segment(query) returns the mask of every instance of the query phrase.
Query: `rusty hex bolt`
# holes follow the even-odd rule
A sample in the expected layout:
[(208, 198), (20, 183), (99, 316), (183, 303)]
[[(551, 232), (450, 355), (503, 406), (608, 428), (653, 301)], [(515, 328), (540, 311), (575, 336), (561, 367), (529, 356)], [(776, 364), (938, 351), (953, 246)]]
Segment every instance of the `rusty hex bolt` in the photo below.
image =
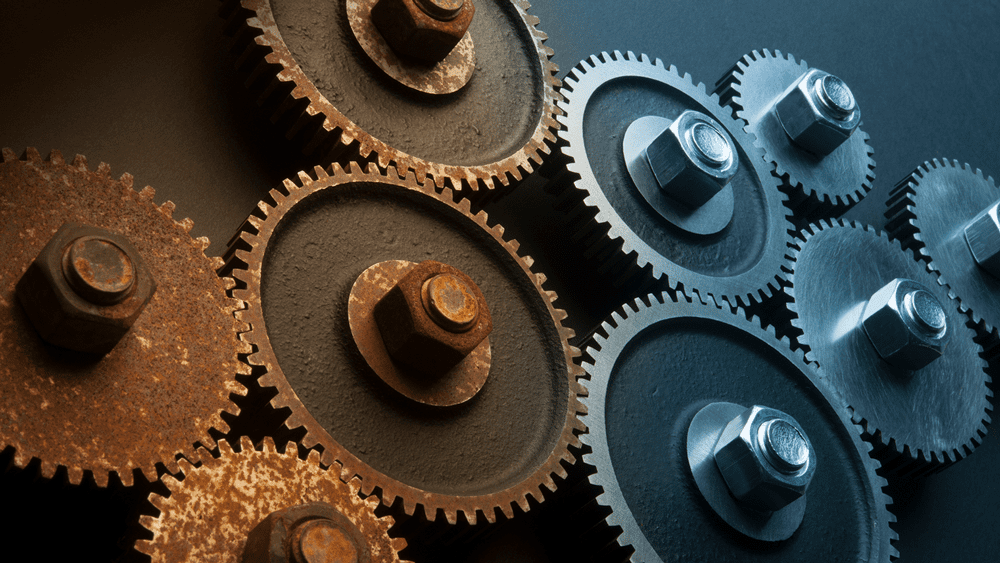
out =
[(428, 64), (434, 64), (444, 59), (462, 39), (469, 27), (475, 12), (475, 7), (472, 0), (379, 0), (372, 9), (371, 14), (372, 22), (392, 49), (398, 56), (411, 59)]
[(241, 561), (245, 563), (359, 563), (369, 561), (370, 555), (364, 538), (356, 526), (345, 516), (328, 503), (318, 502), (294, 506), (271, 513), (248, 534)]
[(54, 345), (86, 353), (105, 354), (112, 350), (129, 330), (151, 299), (156, 289), (156, 283), (138, 251), (127, 237), (99, 228), (76, 223), (65, 223), (54, 235), (19, 280), (16, 289), (18, 299), (32, 324), (44, 340)]
[(394, 360), (427, 375), (437, 375), (447, 372), (469, 354), (488, 336), (492, 329), (492, 320), (483, 294), (471, 278), (455, 268), (439, 262), (429, 260), (420, 263), (404, 275), (374, 307), (373, 315), (387, 350)]

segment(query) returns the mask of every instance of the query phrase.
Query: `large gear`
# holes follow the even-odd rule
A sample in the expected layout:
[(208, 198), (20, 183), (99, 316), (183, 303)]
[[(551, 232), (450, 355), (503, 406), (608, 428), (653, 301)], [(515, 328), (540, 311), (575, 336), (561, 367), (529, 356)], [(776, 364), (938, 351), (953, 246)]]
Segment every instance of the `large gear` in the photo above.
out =
[[(916, 476), (942, 468), (965, 457), (980, 444), (990, 420), (990, 383), (975, 335), (941, 281), (884, 234), (848, 221), (821, 222), (804, 231), (793, 249), (794, 267), (786, 291), (791, 300), (792, 324), (802, 331), (798, 342), (807, 349), (807, 359), (817, 364), (825, 382), (846, 400), (855, 422), (862, 425), (886, 471), (898, 476)], [(879, 355), (861, 323), (864, 308), (875, 292), (896, 278), (910, 279), (922, 285), (943, 304), (950, 339), (941, 356), (922, 368), (912, 372), (885, 362)]]
[[(565, 128), (558, 133), (566, 143), (562, 151), (573, 160), (567, 168), (580, 176), (574, 186), (585, 195), (583, 202), (595, 216), (585, 228), (592, 232), (584, 237), (593, 246), (615, 248), (587, 249), (598, 254), (628, 257), (628, 268), (649, 269), (654, 279), (665, 279), (671, 288), (681, 287), (735, 306), (752, 304), (777, 292), (788, 261), (785, 255), (791, 226), (776, 179), (769, 173), (753, 138), (718, 102), (717, 96), (707, 94), (703, 84), (694, 85), (691, 77), (646, 56), (617, 53), (590, 57), (569, 71), (562, 93), (566, 101), (559, 104), (566, 114), (559, 117)], [(740, 169), (730, 182), (735, 198), (735, 211), (730, 223), (719, 233), (703, 236), (691, 235), (664, 220), (648, 205), (634, 185), (622, 156), (622, 140), (628, 126), (640, 117), (655, 116), (672, 119), (689, 109), (705, 113), (722, 125), (735, 142)]]
[[(4, 149), (0, 172), (0, 220), (4, 257), (0, 279), (0, 356), (5, 364), (0, 384), (0, 444), (15, 448), (14, 463), (23, 469), (34, 457), (41, 460), (41, 475), (52, 478), (58, 467), (65, 467), (70, 483), (80, 483), (85, 472), (91, 472), (98, 486), (106, 486), (112, 472), (127, 486), (133, 484), (133, 471), (139, 469), (148, 481), (156, 480), (158, 463), (176, 472), (176, 455), (193, 455), (196, 443), (211, 447), (215, 444), (209, 430), (229, 431), (221, 414), (240, 412), (229, 397), (247, 392), (234, 376), (249, 371), (236, 355), (250, 350), (237, 339), (238, 325), (232, 314), (240, 305), (226, 294), (234, 281), (216, 275), (222, 261), (204, 256), (209, 240), (190, 238), (191, 220), (174, 221), (172, 203), (155, 206), (152, 187), (135, 192), (130, 174), (114, 180), (106, 163), (91, 171), (81, 155), (68, 164), (56, 150), (44, 161), (36, 149), (28, 149), (20, 160), (11, 149)], [(127, 236), (144, 258), (159, 288), (126, 337), (109, 353), (97, 360), (45, 344), (33, 327), (15, 296), (15, 285), (62, 223), (82, 222)]]
[[(870, 446), (862, 440), (861, 429), (852, 423), (838, 398), (816, 382), (816, 374), (802, 356), (757, 323), (710, 304), (673, 300), (667, 293), (638, 300), (616, 312), (602, 327), (587, 352), (593, 362), (583, 364), (588, 373), (585, 421), (589, 429), (582, 440), (594, 450), (583, 459), (597, 468), (590, 481), (603, 489), (597, 501), (612, 510), (605, 522), (622, 528), (617, 544), (635, 549), (631, 561), (711, 560), (716, 561), (788, 561), (821, 560), (885, 562), (897, 557), (889, 498), (882, 490), (887, 482), (875, 472), (880, 464), (869, 456)], [(772, 406), (794, 416), (806, 431), (816, 452), (818, 468), (805, 496), (805, 518), (790, 539), (766, 544), (735, 534), (701, 496), (688, 463), (688, 427), (705, 406), (721, 401)]]
[(399, 552), (406, 547), (405, 539), (389, 537), (389, 530), (394, 523), (391, 516), (376, 517), (377, 499), (359, 497), (360, 484), (356, 479), (345, 484), (333, 470), (321, 467), (318, 452), (312, 451), (306, 460), (299, 459), (297, 445), (289, 443), (283, 452), (278, 452), (271, 438), (265, 438), (259, 450), (244, 436), (237, 453), (225, 440), (219, 440), (219, 458), (200, 448), (196, 465), (183, 458), (180, 462), (182, 480), (169, 475), (163, 477), (169, 496), (150, 493), (149, 501), (161, 512), (157, 517), (147, 515), (141, 516), (141, 525), (153, 533), (153, 539), (136, 541), (136, 549), (150, 556), (154, 562), (241, 562), (248, 534), (271, 513), (301, 504), (320, 502), (328, 504), (345, 517), (366, 542), (368, 557), (363, 561), (400, 563)]
[[(391, 165), (402, 174), (412, 169), (420, 183), (429, 175), (440, 188), (450, 181), (453, 188), (489, 189), (518, 180), (535, 169), (555, 143), (557, 68), (550, 60), (553, 51), (542, 43), (548, 37), (536, 28), (539, 19), (528, 14), (529, 2), (479, 2), (469, 33), (476, 37), (476, 71), (469, 84), (457, 93), (435, 96), (409, 91), (384, 74), (358, 46), (350, 28), (344, 1), (316, 3), (302, 0), (223, 0), (228, 32), (237, 35), (234, 49), (239, 58), (237, 65), (250, 71), (248, 86), (261, 94), (257, 101), (286, 129), (288, 138), (301, 138), (307, 152), (318, 151), (326, 164), (351, 153), (376, 161), (383, 170)], [(332, 55), (330, 44), (338, 48)]]
[(875, 165), (868, 135), (859, 129), (845, 142), (828, 156), (820, 158), (800, 149), (792, 144), (772, 110), (773, 104), (785, 90), (810, 68), (804, 60), (797, 62), (793, 55), (764, 50), (746, 55), (719, 81), (716, 90), (723, 104), (731, 106), (736, 117), (746, 123), (746, 130), (754, 134), (765, 152), (765, 157), (774, 167), (774, 172), (782, 181), (780, 189), (789, 196), (787, 204), (794, 212), (796, 218), (806, 222), (839, 216), (863, 199), (873, 186)]
[[(574, 332), (560, 323), (566, 313), (553, 307), (554, 293), (543, 290), (544, 275), (530, 272), (531, 259), (517, 256), (517, 242), (504, 240), (502, 226), (489, 226), (485, 212), (471, 213), (468, 200), (456, 201), (450, 188), (438, 192), (432, 183), (419, 184), (411, 173), (402, 179), (391, 169), (384, 176), (370, 165), (368, 171), (332, 166), (328, 172), (316, 167), (315, 176), (299, 173), (301, 186), (290, 180), (251, 216), (229, 250), (231, 274), (243, 285), (233, 293), (248, 306), (236, 315), (252, 328), (240, 337), (256, 349), (247, 361), (264, 369), (259, 385), (278, 389), (271, 405), (292, 410), (285, 426), (305, 429), (304, 447), (322, 447), (324, 463), (342, 463), (345, 477), (360, 476), (365, 495), (377, 491), (385, 505), (399, 505), (411, 516), (420, 504), (429, 521), (441, 517), (455, 524), (460, 513), (470, 525), (482, 517), (493, 523), (500, 512), (512, 518), (516, 506), (527, 512), (530, 498), (542, 502), (542, 488), (556, 490), (555, 477), (564, 478), (583, 428), (578, 419), (581, 368), (572, 362), (580, 352), (568, 343)], [(371, 266), (390, 260), (422, 261), (430, 258), (445, 261), (476, 279), (493, 313), (491, 373), (474, 398), (453, 407), (428, 407), (382, 385), (358, 351), (348, 326), (348, 298), (356, 279)]]

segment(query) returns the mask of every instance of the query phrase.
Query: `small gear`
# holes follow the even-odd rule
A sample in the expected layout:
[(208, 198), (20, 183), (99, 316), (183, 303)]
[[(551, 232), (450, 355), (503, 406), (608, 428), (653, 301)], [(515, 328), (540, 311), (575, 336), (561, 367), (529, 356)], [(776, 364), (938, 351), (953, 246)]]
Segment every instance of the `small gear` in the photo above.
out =
[[(862, 425), (887, 473), (914, 477), (942, 468), (965, 457), (980, 444), (990, 420), (990, 383), (975, 335), (941, 281), (883, 233), (846, 221), (822, 222), (807, 229), (791, 251), (795, 262), (786, 292), (791, 300), (792, 324), (802, 331), (798, 342), (807, 349), (806, 359), (817, 364), (825, 382), (846, 400), (854, 421)], [(877, 293), (896, 279), (913, 280), (941, 304), (948, 340), (939, 358), (916, 370), (883, 361), (862, 321)]]
[[(0, 219), (4, 257), (0, 280), (0, 357), (4, 357), (4, 374), (0, 381), (0, 443), (15, 448), (14, 463), (23, 469), (34, 457), (41, 460), (41, 475), (51, 478), (58, 467), (66, 467), (70, 483), (79, 484), (85, 472), (91, 472), (98, 486), (107, 486), (109, 474), (115, 473), (127, 487), (133, 483), (133, 471), (138, 468), (150, 482), (157, 479), (157, 464), (164, 464), (168, 471), (177, 470), (176, 455), (193, 455), (196, 443), (211, 447), (215, 444), (209, 430), (228, 432), (222, 413), (238, 414), (230, 396), (247, 392), (234, 376), (250, 371), (236, 356), (251, 350), (237, 339), (238, 325), (232, 314), (241, 304), (226, 295), (234, 281), (215, 274), (222, 261), (204, 256), (209, 240), (190, 238), (191, 220), (174, 221), (172, 203), (155, 206), (151, 187), (135, 192), (130, 174), (112, 179), (109, 166), (103, 163), (92, 172), (81, 155), (68, 164), (56, 150), (45, 161), (35, 149), (28, 149), (20, 160), (11, 149), (4, 149), (0, 172)], [(15, 295), (15, 285), (64, 222), (79, 222), (113, 231), (129, 238), (145, 261), (158, 287), (155, 294), (121, 341), (99, 360), (53, 346), (42, 341)]]
[(325, 166), (332, 160), (344, 163), (353, 156), (376, 161), (384, 171), (390, 165), (403, 174), (412, 169), (420, 183), (431, 176), (440, 188), (450, 181), (455, 189), (489, 189), (518, 180), (535, 169), (555, 144), (557, 68), (550, 60), (553, 51), (542, 43), (548, 37), (536, 28), (539, 19), (528, 14), (529, 2), (479, 2), (469, 32), (476, 40), (476, 70), (470, 82), (458, 92), (434, 96), (403, 88), (375, 65), (354, 38), (344, 1), (317, 3), (304, 0), (223, 0), (222, 15), (227, 18), (227, 33), (235, 35), (234, 51), (239, 58), (236, 66), (251, 72), (247, 83), (273, 121), (286, 130), (289, 139), (299, 139), (307, 153), (317, 153)]
[(168, 475), (162, 479), (169, 492), (169, 497), (151, 493), (149, 500), (160, 512), (158, 517), (143, 515), (140, 524), (153, 534), (153, 539), (136, 541), (136, 549), (152, 558), (154, 562), (204, 562), (241, 561), (249, 533), (270, 514), (297, 505), (320, 502), (328, 504), (345, 519), (349, 531), (363, 539), (357, 547), (366, 551), (367, 556), (357, 560), (376, 562), (400, 562), (399, 551), (406, 547), (405, 539), (388, 536), (393, 520), (391, 516), (377, 517), (374, 510), (379, 505), (375, 498), (362, 499), (358, 494), (362, 485), (356, 479), (346, 483), (340, 480), (335, 467), (327, 470), (320, 466), (318, 453), (313, 451), (306, 460), (299, 459), (295, 443), (288, 444), (283, 452), (278, 452), (270, 438), (265, 438), (260, 449), (256, 449), (249, 439), (242, 437), (238, 453), (224, 440), (219, 441), (219, 458), (200, 448), (200, 463), (194, 464), (185, 459), (180, 461), (182, 480)]
[(765, 158), (773, 164), (775, 175), (781, 179), (781, 190), (788, 195), (787, 205), (793, 210), (796, 220), (803, 223), (839, 216), (863, 199), (873, 186), (875, 165), (868, 135), (859, 129), (829, 155), (821, 158), (793, 145), (772, 109), (783, 92), (810, 69), (804, 60), (797, 62), (792, 55), (765, 50), (744, 56), (719, 82), (716, 88), (722, 104), (731, 106), (736, 117), (746, 123), (746, 130), (754, 134), (765, 152)]
[[(564, 479), (581, 431), (578, 377), (583, 371), (572, 361), (580, 352), (568, 343), (574, 332), (560, 323), (566, 314), (552, 305), (556, 295), (541, 288), (546, 277), (530, 272), (531, 258), (517, 256), (517, 242), (504, 240), (502, 226), (489, 226), (485, 212), (472, 214), (468, 200), (456, 201), (450, 188), (439, 192), (432, 183), (419, 184), (411, 174), (401, 179), (393, 169), (382, 175), (373, 165), (364, 171), (334, 165), (327, 171), (317, 167), (313, 177), (303, 172), (296, 182), (289, 180), (252, 214), (230, 248), (227, 270), (242, 284), (233, 294), (248, 304), (237, 316), (252, 328), (240, 337), (256, 349), (247, 362), (264, 370), (259, 385), (278, 389), (271, 405), (292, 410), (285, 426), (305, 429), (304, 447), (321, 447), (325, 464), (342, 463), (345, 477), (360, 476), (364, 495), (377, 491), (385, 505), (397, 507), (400, 500), (407, 516), (420, 504), (428, 521), (443, 517), (454, 525), (460, 512), (470, 525), (482, 518), (493, 523), (500, 512), (512, 518), (515, 506), (527, 512), (530, 498), (542, 502), (541, 488), (556, 490), (555, 476)], [(488, 378), (472, 398), (449, 407), (432, 406), (377, 377), (353, 335), (348, 304), (356, 296), (354, 287), (368, 277), (374, 265), (425, 261), (432, 258), (446, 263), (474, 279), (493, 313)]]
[[(884, 209), (885, 228), (889, 236), (899, 240), (904, 249), (913, 250), (932, 272), (938, 273), (942, 283), (947, 285), (959, 302), (961, 309), (969, 314), (983, 334), (992, 334), (995, 347), (1000, 319), (1000, 280), (979, 266), (961, 230), (1000, 197), (1000, 193), (991, 177), (985, 177), (980, 170), (952, 161), (934, 159), (922, 165), (896, 185), (889, 196)], [(987, 349), (987, 354), (992, 356), (996, 354)]]
[[(634, 549), (631, 561), (705, 560), (722, 561), (787, 561), (820, 560), (885, 562), (897, 558), (889, 497), (882, 491), (887, 482), (875, 472), (880, 464), (869, 456), (870, 448), (836, 396), (817, 383), (817, 374), (801, 355), (756, 322), (703, 302), (674, 301), (667, 293), (638, 300), (615, 313), (594, 336), (584, 367), (588, 373), (585, 422), (590, 430), (581, 439), (594, 450), (583, 459), (597, 469), (589, 481), (603, 490), (597, 502), (612, 509), (605, 522), (623, 529), (616, 543)], [(693, 455), (689, 433), (703, 412), (726, 401), (746, 405), (767, 405), (793, 415), (809, 437), (818, 467), (805, 495), (787, 507), (800, 503), (805, 518), (794, 532), (760, 542), (742, 536), (764, 539), (774, 520), (782, 519), (782, 512), (766, 513), (736, 536), (713, 499), (708, 499), (689, 457)], [(738, 507), (726, 490), (723, 504)]]
[[(574, 187), (584, 194), (583, 203), (595, 214), (580, 237), (591, 247), (584, 252), (609, 258), (628, 257), (628, 269), (649, 269), (654, 279), (665, 279), (671, 288), (681, 287), (735, 306), (755, 303), (777, 292), (788, 261), (785, 255), (791, 227), (776, 180), (768, 171), (752, 136), (718, 104), (718, 97), (706, 94), (703, 84), (694, 85), (689, 75), (681, 76), (674, 66), (668, 68), (658, 59), (654, 62), (645, 55), (615, 53), (589, 57), (569, 72), (562, 92), (566, 101), (558, 103), (566, 114), (558, 118), (565, 127), (558, 134), (567, 143), (562, 150), (572, 161), (567, 168), (580, 176)], [(659, 215), (634, 185), (622, 154), (626, 131), (633, 122), (652, 116), (670, 121), (686, 110), (702, 112), (720, 124), (734, 141), (739, 168), (727, 187), (735, 199), (731, 221), (719, 232), (700, 236), (685, 231)]]

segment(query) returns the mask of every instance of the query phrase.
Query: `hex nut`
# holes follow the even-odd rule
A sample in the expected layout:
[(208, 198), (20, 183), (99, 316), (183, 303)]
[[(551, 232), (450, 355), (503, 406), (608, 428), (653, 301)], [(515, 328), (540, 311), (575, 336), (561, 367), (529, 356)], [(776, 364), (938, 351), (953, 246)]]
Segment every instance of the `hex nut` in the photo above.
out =
[[(715, 462), (731, 493), (737, 500), (757, 510), (773, 512), (781, 509), (800, 498), (805, 494), (816, 468), (815, 452), (801, 427), (791, 416), (774, 409), (754, 405), (729, 422), (717, 440), (714, 451)], [(802, 467), (793, 471), (780, 471), (760, 446), (758, 434), (763, 425), (772, 420), (779, 420), (787, 422), (797, 429), (808, 445), (808, 459)]]
[(994, 276), (1000, 277), (1000, 217), (998, 217), (998, 209), (1000, 202), (995, 202), (971, 221), (964, 230), (966, 240), (974, 258), (980, 266)]
[[(862, 316), (862, 324), (867, 335), (879, 355), (890, 364), (908, 370), (919, 370), (942, 355), (947, 341), (948, 335), (943, 306), (924, 286), (911, 280), (897, 278), (886, 284), (869, 299)], [(907, 295), (920, 297), (925, 306), (919, 309), (926, 311), (931, 308), (929, 313), (925, 312), (923, 316), (932, 315), (937, 319), (934, 324), (939, 324), (940, 328), (928, 326), (926, 321), (921, 321), (921, 315), (915, 315), (911, 304), (907, 302)], [(939, 311), (934, 311), (935, 305)], [(932, 301), (925, 301), (929, 297)]]
[(428, 3), (432, 0), (379, 0), (372, 9), (371, 16), (372, 22), (395, 53), (401, 57), (432, 65), (444, 59), (464, 37), (474, 16), (475, 10), (472, 0), (464, 0), (456, 16), (446, 20), (436, 18), (420, 7), (420, 2)]
[[(492, 322), (485, 298), (472, 279), (454, 267), (436, 261), (428, 260), (418, 264), (401, 278), (374, 307), (373, 315), (387, 350), (394, 360), (427, 375), (437, 375), (447, 372), (469, 354), (488, 336), (492, 329)], [(424, 304), (422, 293), (425, 282), (442, 273), (450, 274), (463, 281), (473, 292), (477, 301), (478, 316), (472, 326), (461, 331), (452, 331), (445, 328), (431, 316)]]
[[(85, 353), (102, 355), (111, 351), (126, 334), (152, 298), (157, 284), (138, 251), (126, 237), (103, 229), (78, 223), (65, 223), (53, 236), (19, 280), (16, 287), (18, 299), (32, 324), (43, 339), (53, 345)], [(129, 292), (118, 303), (100, 304), (87, 299), (75, 290), (64, 272), (64, 257), (69, 246), (79, 238), (92, 236), (109, 240), (127, 255), (135, 272)]]
[(804, 74), (784, 92), (774, 109), (776, 115), (785, 132), (794, 144), (818, 156), (827, 156), (847, 140), (860, 124), (861, 114), (852, 93), (840, 79), (822, 71), (812, 69)]
[(702, 206), (724, 188), (736, 173), (738, 168), (737, 150), (732, 139), (722, 126), (709, 116), (698, 112), (687, 110), (679, 115), (670, 126), (651, 141), (645, 152), (647, 161), (661, 190), (670, 197), (693, 208)]
[(332, 547), (339, 550), (341, 555), (355, 555), (355, 560), (361, 562), (370, 560), (367, 543), (355, 524), (329, 504), (322, 502), (314, 502), (295, 506), (273, 512), (251, 530), (248, 534), (241, 560), (242, 563), (304, 563), (310, 559), (303, 556), (301, 546), (301, 530), (318, 521), (330, 522), (329, 528), (340, 533)]

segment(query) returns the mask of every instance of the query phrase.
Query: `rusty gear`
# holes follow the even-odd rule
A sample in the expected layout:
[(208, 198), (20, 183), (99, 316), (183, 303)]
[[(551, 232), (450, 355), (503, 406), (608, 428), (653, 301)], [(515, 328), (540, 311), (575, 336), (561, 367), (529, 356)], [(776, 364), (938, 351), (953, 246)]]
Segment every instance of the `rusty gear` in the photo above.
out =
[[(580, 351), (568, 344), (574, 332), (561, 324), (566, 314), (552, 305), (556, 295), (542, 288), (545, 276), (530, 272), (531, 258), (517, 256), (518, 243), (504, 240), (502, 226), (489, 226), (485, 212), (471, 213), (469, 200), (456, 201), (451, 188), (438, 192), (432, 183), (419, 184), (411, 173), (402, 179), (391, 169), (384, 175), (369, 164), (367, 172), (333, 164), (328, 171), (317, 166), (314, 177), (300, 171), (297, 182), (288, 180), (249, 218), (229, 248), (227, 269), (242, 285), (233, 293), (248, 306), (236, 316), (251, 328), (240, 337), (256, 349), (246, 360), (262, 372), (258, 384), (278, 390), (271, 406), (292, 411), (284, 426), (290, 429), (305, 428), (304, 447), (322, 449), (324, 464), (341, 463), (344, 478), (361, 477), (363, 495), (377, 492), (386, 506), (401, 505), (407, 515), (413, 515), (420, 504), (428, 521), (443, 517), (454, 525), (460, 512), (468, 523), (495, 522), (499, 511), (512, 518), (516, 506), (527, 512), (530, 498), (542, 503), (542, 489), (554, 490), (575, 458), (568, 447), (578, 445), (583, 426), (578, 419), (581, 369), (573, 361)], [(428, 260), (445, 261), (475, 279), (493, 312), (492, 359), (487, 383), (471, 401), (445, 409), (422, 405), (383, 385), (358, 351), (347, 324), (347, 306), (351, 287), (364, 269), (387, 260)]]
[[(247, 392), (234, 376), (250, 372), (236, 357), (250, 349), (236, 339), (237, 323), (232, 315), (240, 304), (225, 295), (233, 280), (216, 276), (222, 261), (205, 257), (208, 239), (191, 239), (192, 220), (174, 221), (172, 203), (155, 206), (153, 188), (134, 191), (130, 174), (114, 180), (106, 163), (91, 171), (82, 155), (67, 164), (56, 150), (45, 161), (35, 149), (28, 149), (20, 160), (11, 149), (4, 149), (0, 172), (0, 219), (4, 256), (0, 278), (0, 356), (5, 360), (0, 385), (0, 443), (15, 448), (14, 463), (23, 468), (34, 458), (40, 458), (42, 476), (52, 477), (59, 466), (66, 467), (70, 483), (80, 483), (85, 471), (92, 472), (97, 484), (106, 487), (110, 473), (116, 473), (126, 486), (133, 484), (133, 470), (140, 469), (148, 480), (156, 480), (158, 463), (175, 472), (177, 455), (193, 454), (195, 444), (214, 445), (208, 430), (229, 431), (221, 415), (240, 411), (229, 398)], [(43, 343), (14, 296), (15, 284), (61, 224), (68, 221), (81, 222), (127, 235), (144, 258), (160, 289), (119, 344), (98, 361)]]
[[(476, 74), (461, 92), (433, 97), (406, 89), (384, 74), (366, 55), (351, 32), (343, 1), (318, 3), (297, 0), (222, 0), (227, 33), (235, 36), (233, 51), (238, 56), (237, 67), (249, 71), (248, 87), (259, 94), (258, 101), (291, 139), (299, 139), (307, 155), (316, 153), (324, 166), (333, 160), (344, 164), (354, 156), (377, 163), (383, 171), (391, 166), (402, 174), (411, 169), (421, 184), (429, 175), (440, 188), (448, 182), (456, 189), (489, 189), (521, 179), (540, 165), (556, 140), (557, 67), (550, 59), (554, 52), (542, 43), (548, 36), (536, 28), (537, 17), (528, 14), (529, 2), (480, 3), (469, 33), (488, 35), (477, 41)], [(343, 50), (330, 57), (330, 44)], [(305, 15), (300, 18), (291, 13), (299, 11)], [(496, 53), (486, 50), (494, 44)]]
[(238, 453), (224, 440), (219, 441), (219, 458), (214, 457), (208, 452), (199, 448), (200, 463), (194, 464), (185, 459), (181, 460), (182, 480), (167, 475), (162, 480), (171, 493), (166, 498), (153, 492), (148, 499), (160, 512), (159, 517), (141, 516), (141, 525), (153, 533), (153, 540), (137, 540), (135, 549), (150, 556), (153, 562), (241, 562), (248, 534), (271, 513), (293, 506), (313, 502), (322, 502), (330, 505), (348, 520), (368, 543), (369, 557), (363, 561), (400, 563), (399, 551), (407, 546), (403, 538), (389, 538), (389, 530), (393, 524), (392, 516), (377, 517), (374, 512), (379, 502), (373, 498), (362, 499), (359, 495), (360, 483), (357, 479), (344, 483), (335, 472), (340, 467), (325, 469), (320, 465), (318, 452), (312, 451), (306, 460), (299, 459), (295, 443), (288, 444), (283, 452), (278, 452), (271, 438), (265, 438), (260, 449), (256, 449), (248, 438), (243, 437)]

